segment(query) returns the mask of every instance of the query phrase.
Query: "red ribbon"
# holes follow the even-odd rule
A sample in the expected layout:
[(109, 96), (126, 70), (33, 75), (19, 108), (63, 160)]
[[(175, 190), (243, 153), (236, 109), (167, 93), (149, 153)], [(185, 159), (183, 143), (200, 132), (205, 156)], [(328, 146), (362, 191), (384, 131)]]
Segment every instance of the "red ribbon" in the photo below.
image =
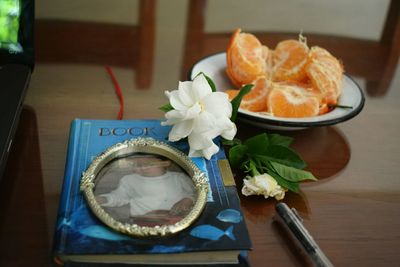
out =
[(123, 116), (124, 108), (124, 99), (121, 88), (110, 66), (105, 66), (105, 68), (111, 79), (113, 83), (115, 92), (118, 97), (120, 105), (120, 107), (117, 118), (118, 120), (122, 120)]

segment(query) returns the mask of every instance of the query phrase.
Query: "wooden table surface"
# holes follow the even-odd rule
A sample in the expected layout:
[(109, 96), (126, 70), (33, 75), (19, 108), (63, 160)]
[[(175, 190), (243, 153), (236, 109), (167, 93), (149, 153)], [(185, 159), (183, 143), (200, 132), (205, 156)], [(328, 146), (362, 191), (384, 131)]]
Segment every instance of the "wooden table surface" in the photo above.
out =
[[(188, 69), (184, 67), (185, 53), (191, 53), (185, 42), (185, 15), (169, 19), (159, 6), (156, 21), (155, 39), (147, 36), (147, 41), (155, 42), (148, 46), (153, 48), (152, 63), (140, 71), (148, 72), (150, 81), (146, 87), (146, 81), (138, 86), (137, 74), (139, 61), (131, 66), (127, 63), (125, 51), (106, 51), (113, 54), (102, 61), (103, 56), (91, 52), (106, 48), (88, 44), (87, 59), (61, 58), (57, 59), (57, 51), (53, 52), (54, 57), (45, 57), (45, 49), (52, 49), (51, 42), (58, 42), (54, 49), (69, 49), (70, 36), (45, 36), (53, 24), (38, 23), (38, 57), (16, 136), (4, 175), (0, 182), (0, 266), (49, 266), (53, 234), (63, 177), (70, 122), (75, 118), (98, 119), (116, 119), (119, 108), (113, 85), (103, 66), (110, 64), (121, 86), (125, 99), (124, 119), (163, 118), (163, 113), (157, 108), (167, 102), (163, 91), (176, 89), (179, 81)], [(348, 121), (332, 126), (277, 133), (295, 137), (293, 147), (306, 161), (309, 169), (320, 180), (302, 184), (300, 194), (288, 193), (284, 200), (288, 205), (297, 209), (303, 218), (306, 227), (335, 266), (399, 266), (400, 258), (400, 118), (400, 73), (397, 67), (397, 59), (391, 59), (396, 62), (389, 88), (385, 94), (378, 96), (367, 94), (366, 86), (371, 84), (365, 77), (355, 76), (366, 97), (365, 107), (359, 115)], [(276, 201), (259, 197), (241, 197), (241, 203), (253, 244), (249, 257), (252, 266), (309, 266), (308, 261), (273, 219)], [(264, 132), (276, 132), (238, 122), (238, 136), (242, 138)], [(227, 38), (214, 42), (208, 41), (204, 53), (223, 50), (227, 43)], [(102, 27), (95, 23), (86, 26), (84, 35), (101, 36)], [(123, 37), (129, 34), (129, 29), (113, 25)], [(382, 62), (369, 61), (363, 65), (369, 69)], [(77, 44), (87, 39), (74, 39)], [(117, 58), (111, 63), (107, 62), (111, 58)], [(61, 27), (77, 27), (68, 24)], [(352, 62), (343, 62), (345, 67)], [(185, 11), (186, 6), (177, 9)], [(113, 27), (105, 31), (113, 32)]]

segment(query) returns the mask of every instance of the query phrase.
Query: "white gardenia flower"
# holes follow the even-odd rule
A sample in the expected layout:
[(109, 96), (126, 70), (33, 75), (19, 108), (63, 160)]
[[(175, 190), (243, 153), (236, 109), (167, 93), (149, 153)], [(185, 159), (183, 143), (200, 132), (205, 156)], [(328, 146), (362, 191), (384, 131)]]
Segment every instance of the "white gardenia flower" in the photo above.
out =
[(174, 90), (170, 92), (166, 91), (166, 95), (169, 99), (170, 104), (174, 109), (164, 114), (167, 120), (161, 124), (173, 126), (169, 134), (169, 141), (176, 141), (188, 137), (190, 149), (189, 156), (202, 156), (208, 159), (219, 150), (218, 146), (214, 144), (213, 139), (220, 135), (226, 139), (232, 140), (236, 134), (236, 126), (230, 119), (232, 112), (232, 106), (226, 93), (220, 92), (213, 92), (204, 75), (200, 74), (192, 81), (179, 82), (178, 90)]
[(264, 173), (265, 174), (258, 175), (254, 177), (247, 177), (243, 180), (244, 184), (242, 188), (242, 192), (244, 196), (255, 195), (264, 195), (266, 198), (271, 197), (275, 197), (276, 200), (281, 200), (284, 198), (286, 190), (278, 184), (274, 178), (268, 174)]

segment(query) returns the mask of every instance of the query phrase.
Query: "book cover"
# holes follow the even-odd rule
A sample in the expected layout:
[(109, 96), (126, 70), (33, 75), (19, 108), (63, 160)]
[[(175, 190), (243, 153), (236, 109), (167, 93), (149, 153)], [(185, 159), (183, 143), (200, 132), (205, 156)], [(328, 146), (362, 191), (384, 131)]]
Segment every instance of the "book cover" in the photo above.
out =
[[(172, 236), (160, 238), (136, 238), (116, 232), (109, 228), (93, 215), (80, 189), (80, 182), (82, 174), (87, 168), (93, 159), (109, 147), (117, 143), (137, 137), (151, 137), (155, 139), (164, 141), (187, 154), (189, 148), (187, 142), (167, 142), (170, 127), (160, 125), (161, 120), (86, 120), (76, 119), (71, 124), (69, 144), (64, 177), (54, 238), (53, 253), (53, 259), (56, 264), (66, 264), (72, 266), (83, 266), (81, 262), (104, 263), (131, 263), (142, 264), (177, 263), (190, 264), (194, 262), (201, 264), (213, 263), (220, 264), (245, 264), (246, 252), (251, 248), (251, 244), (236, 190), (224, 152), (222, 148), (209, 160), (202, 158), (192, 158), (193, 162), (207, 175), (210, 189), (207, 196), (207, 203), (205, 209), (193, 225), (181, 232)], [(239, 258), (239, 262), (232, 262), (232, 254), (235, 259)]]

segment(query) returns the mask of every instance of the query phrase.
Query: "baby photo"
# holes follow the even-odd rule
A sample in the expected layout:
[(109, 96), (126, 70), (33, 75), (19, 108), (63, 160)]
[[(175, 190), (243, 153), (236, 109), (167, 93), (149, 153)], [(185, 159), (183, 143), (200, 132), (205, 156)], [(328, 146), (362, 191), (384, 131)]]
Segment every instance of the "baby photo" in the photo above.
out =
[(160, 155), (143, 153), (136, 153), (130, 156), (114, 160), (102, 169), (98, 176), (95, 190), (94, 191), (97, 201), (101, 207), (115, 219), (123, 223), (137, 224), (143, 226), (150, 226), (174, 224), (186, 216), (193, 206), (196, 198), (196, 191), (193, 182), (187, 173), (175, 163), (169, 159)]

